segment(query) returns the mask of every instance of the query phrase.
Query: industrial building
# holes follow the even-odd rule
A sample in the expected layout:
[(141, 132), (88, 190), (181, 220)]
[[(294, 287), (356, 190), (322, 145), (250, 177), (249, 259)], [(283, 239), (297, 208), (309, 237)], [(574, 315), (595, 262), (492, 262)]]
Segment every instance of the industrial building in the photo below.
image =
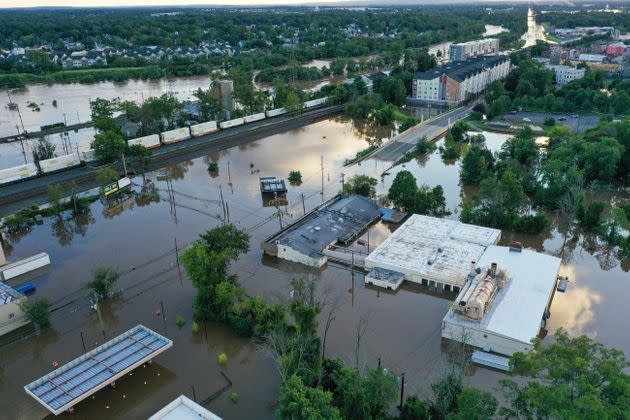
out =
[(495, 38), (487, 38), (485, 39), (477, 40), (460, 43), (451, 44), (449, 48), (449, 58), (451, 62), (464, 61), (470, 58), (486, 55), (494, 55), (499, 53), (499, 40)]
[(566, 65), (546, 65), (545, 67), (555, 72), (556, 85), (563, 85), (572, 81), (583, 78), (585, 74), (585, 69)]
[(148, 420), (222, 420), (220, 417), (183, 395), (180, 396), (149, 418)]
[(330, 246), (338, 243), (348, 244), (358, 237), (368, 226), (380, 218), (380, 212), (377, 203), (365, 197), (357, 195), (345, 196), (337, 195), (308, 213), (298, 220), (262, 242), (261, 247), (265, 254), (314, 267), (321, 267), (329, 260), (325, 253)]
[(465, 283), (469, 273), (471, 261), (478, 261), (488, 246), (498, 243), (501, 236), (501, 230), (462, 223), (458, 221), (414, 214), (401, 226), (396, 230), (366, 258), (364, 268), (369, 271), (365, 278), (365, 282), (395, 290), (404, 280), (442, 289), (458, 291)]
[(517, 247), (488, 246), (476, 265), (470, 268), (466, 283), (442, 321), (442, 337), (462, 342), (489, 352), (510, 356), (516, 352), (529, 352), (533, 347), (532, 342), (539, 334), (550, 315), (549, 310), (556, 286), (561, 262), (560, 258)]
[(466, 100), (472, 95), (482, 92), (491, 83), (507, 76), (510, 70), (510, 59), (504, 56), (482, 56), (439, 66), (424, 72), (416, 73), (412, 81), (412, 95), (407, 99), (408, 104), (420, 105), (456, 106)]
[(4, 283), (0, 282), (0, 336), (1, 336), (22, 326), (30, 322), (21, 308), (21, 304), (26, 301), (26, 297), (14, 289)]

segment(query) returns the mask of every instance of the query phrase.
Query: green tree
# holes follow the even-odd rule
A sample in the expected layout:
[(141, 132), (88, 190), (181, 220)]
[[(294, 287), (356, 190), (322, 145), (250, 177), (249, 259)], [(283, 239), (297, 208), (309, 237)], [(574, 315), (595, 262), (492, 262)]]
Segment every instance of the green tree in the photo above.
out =
[(302, 175), (300, 171), (298, 170), (291, 170), (289, 174), (288, 179), (291, 184), (294, 185), (300, 184), (302, 181)]
[(210, 89), (205, 90), (198, 88), (193, 94), (198, 100), (199, 111), (203, 120), (205, 121), (212, 120), (216, 119), (222, 110), (222, 106), (220, 101), (212, 87), (208, 88)]
[(120, 275), (117, 271), (109, 267), (101, 266), (94, 271), (92, 280), (87, 282), (86, 287), (91, 290), (92, 293), (96, 295), (99, 300), (104, 300), (108, 298), (111, 292), (111, 289), (118, 280)]
[(427, 403), (421, 400), (417, 396), (413, 395), (406, 398), (402, 407), (400, 415), (400, 420), (427, 420), (430, 418), (429, 413), (429, 408)]
[(53, 158), (57, 155), (55, 153), (56, 147), (48, 138), (43, 137), (38, 139), (36, 144), (33, 149), (32, 153), (35, 164), (39, 166), (39, 161)]
[(61, 200), (64, 196), (64, 190), (61, 184), (49, 184), (47, 188), (48, 192), (48, 200), (50, 204), (50, 207), (54, 215), (59, 215), (62, 209)]
[(477, 146), (470, 146), (464, 154), (461, 165), (460, 178), (464, 184), (478, 184), (485, 178), (491, 175), (494, 161), (492, 154), (488, 149)]
[(366, 175), (355, 175), (349, 179), (347, 183), (344, 184), (342, 193), (347, 194), (354, 194), (361, 195), (367, 197), (374, 197), (376, 194), (376, 186), (378, 182), (375, 178), (370, 177)]
[(341, 420), (342, 418), (338, 410), (332, 405), (332, 393), (307, 386), (302, 381), (298, 376), (294, 375), (280, 388), (280, 399), (278, 407), (278, 415), (280, 419), (295, 420)]
[(121, 158), (122, 154), (127, 150), (127, 144), (121, 135), (112, 131), (106, 131), (96, 135), (95, 139), (91, 145), (95, 152), (95, 156), (98, 161), (105, 163), (113, 162)]
[(449, 417), (449, 419), (458, 420), (489, 420), (495, 418), (495, 414), (497, 409), (498, 404), (496, 398), (488, 392), (471, 387), (464, 387), (457, 397), (457, 412)]
[(510, 406), (500, 408), (499, 415), (503, 416), (525, 418), (627, 418), (630, 414), (630, 376), (625, 372), (630, 365), (621, 351), (608, 348), (585, 336), (571, 338), (561, 329), (556, 332), (554, 342), (546, 345), (536, 344), (536, 350), (525, 354), (516, 352), (510, 359), (512, 374), (530, 378), (530, 382), (516, 381), (510, 379), (502, 380), (501, 383)]
[(415, 177), (409, 171), (403, 170), (397, 174), (388, 192), (388, 197), (397, 208), (408, 209), (413, 207), (417, 189), (418, 189), (417, 183)]
[(294, 115), (299, 115), (302, 111), (304, 106), (304, 102), (298, 94), (294, 92), (288, 92), (285, 100), (282, 106), (289, 114)]
[(39, 325), (40, 328), (45, 328), (51, 325), (50, 307), (51, 305), (47, 297), (42, 297), (32, 300), (27, 300), (20, 304), (20, 307), (29, 321), (33, 322)]

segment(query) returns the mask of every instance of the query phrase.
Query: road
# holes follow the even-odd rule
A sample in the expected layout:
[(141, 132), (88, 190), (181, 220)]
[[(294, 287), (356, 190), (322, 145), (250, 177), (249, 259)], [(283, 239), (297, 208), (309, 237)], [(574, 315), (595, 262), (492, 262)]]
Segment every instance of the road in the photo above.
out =
[(440, 115), (432, 119), (417, 125), (392, 138), (390, 141), (365, 158), (373, 158), (388, 161), (396, 161), (408, 152), (413, 149), (418, 140), (425, 136), (430, 141), (435, 140), (446, 132), (449, 126), (462, 119), (470, 115), (473, 105), (459, 108)]
[[(153, 150), (151, 162), (148, 170), (154, 170), (186, 160), (254, 141), (266, 137), (301, 127), (343, 112), (342, 104), (306, 112), (295, 117), (285, 115), (221, 131), (217, 133), (163, 146)], [(47, 202), (47, 191), (48, 185), (75, 182), (81, 192), (98, 186), (95, 177), (95, 172), (104, 166), (86, 166), (35, 178), (9, 185), (0, 187), (0, 216), (5, 216), (30, 205), (39, 205)], [(122, 171), (122, 164), (118, 162), (107, 166)]]
[(555, 119), (557, 125), (566, 125), (576, 132), (582, 132), (595, 127), (599, 124), (600, 118), (601, 117), (590, 115), (567, 114), (536, 112), (529, 112), (524, 111), (511, 114), (506, 114), (504, 118), (506, 121), (522, 123), (524, 118), (531, 120), (531, 122), (540, 125), (542, 125), (545, 119), (550, 117)]

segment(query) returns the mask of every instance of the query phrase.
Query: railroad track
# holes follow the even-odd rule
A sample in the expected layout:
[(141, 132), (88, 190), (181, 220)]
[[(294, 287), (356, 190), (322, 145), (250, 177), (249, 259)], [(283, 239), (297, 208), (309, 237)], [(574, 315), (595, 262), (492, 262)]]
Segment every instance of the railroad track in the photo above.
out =
[[(271, 121), (266, 120), (255, 126), (242, 126), (178, 143), (163, 146), (153, 151), (149, 171), (155, 170), (165, 166), (201, 156), (205, 154), (226, 149), (304, 126), (343, 112), (343, 105), (334, 106), (313, 110), (295, 117), (289, 117), (281, 120)], [(0, 216), (4, 216), (22, 208), (35, 204), (41, 204), (47, 201), (48, 185), (57, 184), (76, 183), (78, 190), (83, 191), (97, 186), (95, 176), (97, 170), (106, 167), (110, 167), (121, 172), (123, 168), (120, 162), (107, 165), (95, 166), (87, 166), (31, 179), (5, 186), (0, 188)]]

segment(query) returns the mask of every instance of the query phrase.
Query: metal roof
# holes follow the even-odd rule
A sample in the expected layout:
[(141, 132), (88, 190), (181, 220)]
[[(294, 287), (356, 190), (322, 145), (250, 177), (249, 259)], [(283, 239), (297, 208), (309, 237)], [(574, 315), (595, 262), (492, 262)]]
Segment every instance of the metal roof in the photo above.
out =
[(7, 304), (22, 297), (22, 294), (16, 290), (2, 282), (0, 282), (0, 306)]
[(272, 177), (260, 177), (260, 184), (261, 192), (265, 193), (270, 192), (286, 192), (287, 188), (284, 179)]
[(445, 75), (455, 80), (460, 82), (473, 75), (480, 72), (486, 68), (491, 68), (508, 60), (507, 56), (482, 56), (470, 58), (464, 61), (460, 61), (443, 65), (424, 72), (419, 72), (414, 75), (414, 80), (432, 80), (443, 75)]
[(55, 415), (58, 415), (135, 368), (150, 360), (172, 346), (172, 341), (141, 325), (139, 325), (33, 382), (25, 386), (25, 391)]

